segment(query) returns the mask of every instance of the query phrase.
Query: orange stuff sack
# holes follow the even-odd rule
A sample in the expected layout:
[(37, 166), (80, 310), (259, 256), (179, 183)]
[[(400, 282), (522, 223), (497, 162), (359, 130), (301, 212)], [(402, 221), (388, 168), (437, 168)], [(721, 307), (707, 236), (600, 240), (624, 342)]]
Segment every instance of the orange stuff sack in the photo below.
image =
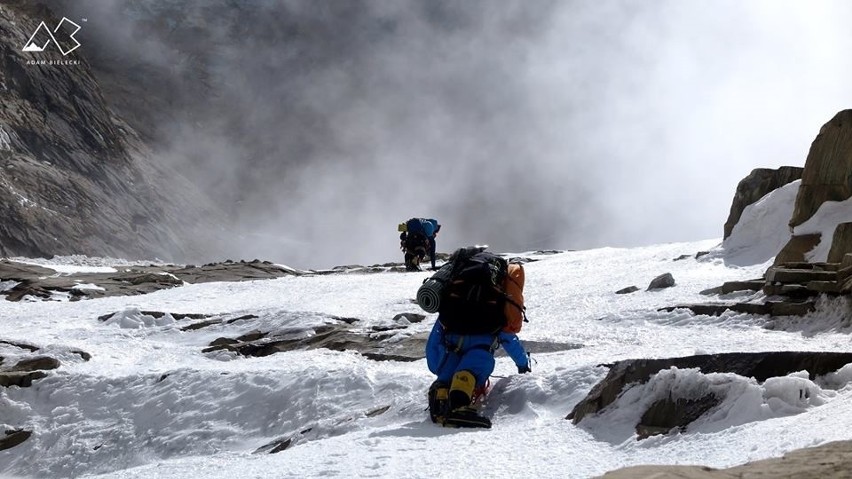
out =
[(510, 263), (508, 269), (506, 276), (503, 282), (503, 288), (507, 298), (504, 310), (507, 322), (502, 331), (516, 334), (520, 332), (523, 324), (526, 320), (523, 294), (523, 290), (525, 279), (525, 274), (522, 264)]

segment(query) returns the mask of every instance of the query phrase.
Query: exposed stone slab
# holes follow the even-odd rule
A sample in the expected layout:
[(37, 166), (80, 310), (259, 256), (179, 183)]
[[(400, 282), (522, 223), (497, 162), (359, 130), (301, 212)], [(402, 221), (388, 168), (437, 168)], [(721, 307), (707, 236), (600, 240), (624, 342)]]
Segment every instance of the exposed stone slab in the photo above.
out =
[(808, 290), (823, 294), (840, 294), (841, 285), (836, 281), (810, 281), (804, 286)]
[(767, 283), (773, 283), (778, 282), (786, 284), (791, 283), (806, 283), (810, 281), (836, 281), (837, 277), (837, 273), (833, 271), (821, 271), (810, 269), (790, 269), (773, 267), (768, 270), (765, 277)]
[(720, 290), (720, 294), (727, 294), (738, 291), (760, 291), (765, 284), (765, 279), (754, 279), (756, 280), (740, 281), (731, 281), (723, 283)]
[(30, 387), (33, 381), (43, 378), (47, 376), (46, 372), (40, 371), (24, 372), (0, 372), (0, 386), (7, 387), (13, 386), (24, 387)]
[[(0, 263), (0, 281), (12, 280), (20, 283), (5, 293), (7, 300), (18, 301), (27, 295), (48, 300), (56, 293), (68, 294), (72, 300), (109, 296), (131, 295), (144, 294), (180, 286), (186, 283), (228, 282), (271, 279), (291, 275), (300, 275), (304, 272), (260, 260), (234, 262), (229, 260), (221, 263), (212, 263), (201, 266), (152, 265), (148, 266), (133, 266), (114, 273), (81, 273), (66, 275), (57, 275), (55, 271), (38, 266), (12, 262), (5, 260)], [(78, 284), (94, 284), (97, 288), (78, 289)]]
[(600, 479), (847, 479), (852, 468), (852, 441), (837, 441), (817, 446), (795, 450), (777, 458), (770, 458), (720, 470), (702, 466), (668, 465), (646, 465), (629, 467), (605, 473)]
[(702, 304), (691, 304), (671, 306), (658, 309), (658, 311), (672, 312), (677, 309), (687, 309), (698, 315), (719, 316), (728, 311), (732, 311), (745, 314), (762, 315), (770, 314), (771, 312), (769, 305), (761, 303), (735, 303), (731, 304), (719, 303), (704, 303)]
[(769, 302), (765, 303), (770, 307), (770, 316), (803, 316), (810, 312), (814, 311), (816, 307), (814, 302), (809, 301), (805, 302), (786, 302), (783, 301), (779, 302)]
[(639, 291), (639, 288), (634, 285), (635, 286), (631, 286), (623, 288), (615, 292), (615, 294), (627, 294)]

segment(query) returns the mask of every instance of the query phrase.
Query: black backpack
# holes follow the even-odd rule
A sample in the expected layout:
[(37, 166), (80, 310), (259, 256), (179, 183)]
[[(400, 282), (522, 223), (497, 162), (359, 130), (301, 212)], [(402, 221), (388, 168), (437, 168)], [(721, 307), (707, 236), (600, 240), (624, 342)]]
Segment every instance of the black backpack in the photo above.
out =
[(507, 300), (502, 285), (508, 269), (508, 264), (505, 259), (489, 252), (479, 252), (470, 256), (456, 259), (450, 279), (445, 285), (441, 297), (439, 312), (439, 319), (447, 332), (461, 334), (495, 334), (506, 325), (505, 306)]

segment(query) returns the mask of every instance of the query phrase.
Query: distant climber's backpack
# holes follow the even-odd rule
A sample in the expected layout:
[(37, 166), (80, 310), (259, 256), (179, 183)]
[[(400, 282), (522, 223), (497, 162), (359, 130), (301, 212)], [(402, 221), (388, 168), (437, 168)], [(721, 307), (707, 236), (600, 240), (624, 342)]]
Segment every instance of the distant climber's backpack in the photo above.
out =
[(419, 218), (410, 218), (406, 223), (406, 230), (409, 235), (421, 234), (425, 236), (425, 231), (423, 225), (423, 220)]
[(440, 304), (440, 321), (448, 332), (462, 334), (493, 334), (503, 330), (515, 333), (519, 332), (524, 318), (522, 290), (523, 286), (523, 267), (515, 264), (509, 265), (505, 259), (488, 252), (480, 252), (471, 256), (456, 259), (451, 277), (443, 289)]

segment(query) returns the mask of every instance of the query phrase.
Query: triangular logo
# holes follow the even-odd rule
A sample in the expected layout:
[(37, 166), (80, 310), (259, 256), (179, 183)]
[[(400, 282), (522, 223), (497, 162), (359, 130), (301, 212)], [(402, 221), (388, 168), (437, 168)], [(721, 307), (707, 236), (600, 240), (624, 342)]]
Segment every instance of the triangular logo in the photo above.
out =
[[(27, 41), (22, 51), (27, 52), (43, 52), (49, 45), (51, 40), (64, 56), (69, 54), (81, 45), (74, 36), (81, 27), (77, 24), (63, 16), (53, 33), (42, 20), (35, 32)], [(73, 30), (69, 33), (61, 27), (66, 23), (71, 25), (65, 27)], [(55, 32), (62, 39), (64, 43), (60, 43), (54, 35)]]

